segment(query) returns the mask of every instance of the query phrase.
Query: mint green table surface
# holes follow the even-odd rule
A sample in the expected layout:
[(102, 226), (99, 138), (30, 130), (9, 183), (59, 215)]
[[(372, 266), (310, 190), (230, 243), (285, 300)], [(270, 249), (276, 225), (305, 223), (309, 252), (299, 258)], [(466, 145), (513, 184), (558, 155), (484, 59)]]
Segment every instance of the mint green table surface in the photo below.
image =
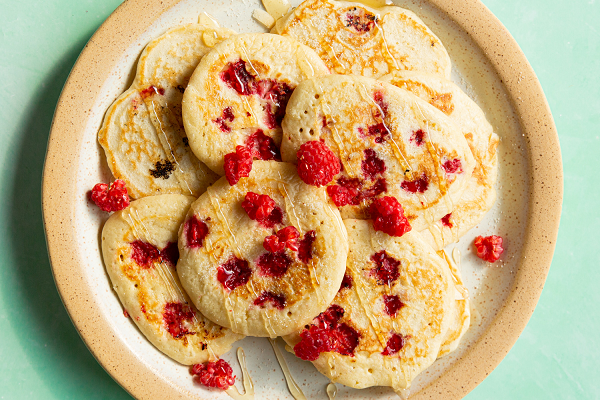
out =
[[(0, 0), (0, 163), (2, 170), (0, 179), (0, 399), (131, 399), (93, 359), (72, 325), (55, 288), (47, 255), (41, 215), (41, 182), (43, 162), (53, 112), (62, 87), (80, 51), (104, 19), (120, 4), (122, 0)], [(535, 313), (518, 341), (505, 359), (466, 399), (600, 399), (600, 178), (600, 0), (483, 0), (515, 37), (538, 75), (551, 107), (559, 133), (565, 171), (565, 196), (558, 244), (548, 279)], [(553, 168), (552, 160), (548, 160), (548, 168)]]

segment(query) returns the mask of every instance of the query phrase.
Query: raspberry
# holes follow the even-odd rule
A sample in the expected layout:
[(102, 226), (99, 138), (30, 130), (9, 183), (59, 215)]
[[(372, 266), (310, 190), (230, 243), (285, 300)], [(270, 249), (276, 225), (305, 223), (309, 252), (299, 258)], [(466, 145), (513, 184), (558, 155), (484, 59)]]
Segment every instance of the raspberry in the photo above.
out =
[(281, 209), (276, 204), (274, 200), (267, 195), (259, 195), (253, 192), (248, 192), (246, 195), (244, 200), (241, 205), (251, 219), (256, 221), (263, 226), (267, 228), (271, 228), (277, 224), (282, 223), (283, 213)]
[(257, 94), (268, 101), (266, 108), (266, 124), (269, 129), (274, 129), (280, 126), (285, 115), (286, 107), (293, 90), (287, 83), (266, 79), (258, 82), (257, 89)]
[(374, 180), (377, 175), (383, 174), (386, 170), (385, 162), (377, 156), (376, 152), (372, 149), (366, 149), (364, 152), (365, 158), (362, 162), (361, 167), (362, 171), (366, 178), (370, 180)]
[(394, 197), (386, 196), (374, 200), (369, 209), (375, 230), (384, 232), (391, 236), (401, 237), (412, 229), (408, 220), (404, 215), (404, 210), (398, 201)]
[(217, 272), (217, 279), (226, 289), (233, 290), (238, 286), (246, 284), (250, 278), (252, 272), (247, 261), (238, 258), (233, 255), (226, 263), (218, 267)]
[(379, 115), (380, 118), (385, 118), (388, 113), (388, 106), (386, 102), (384, 101), (383, 97), (383, 93), (380, 91), (376, 91), (373, 98), (378, 108), (379, 113), (384, 115)]
[(383, 143), (390, 136), (390, 132), (388, 128), (383, 121), (380, 123), (376, 124), (368, 127), (368, 136), (373, 136), (375, 137), (374, 141), (379, 144)]
[(338, 185), (332, 185), (327, 187), (327, 193), (338, 208), (347, 205), (356, 205), (360, 204), (360, 200), (361, 198), (359, 189), (361, 185), (360, 181), (356, 178), (351, 179), (344, 177), (340, 177), (337, 181)]
[(451, 221), (452, 213), (449, 213), (442, 218), (441, 221), (443, 225), (449, 228), (451, 228), (453, 227), (453, 223)]
[(203, 246), (203, 241), (208, 233), (208, 228), (207, 224), (203, 221), (199, 220), (197, 216), (193, 215), (190, 219), (187, 220), (184, 226), (184, 234), (187, 240), (187, 246), (191, 248), (199, 248)]
[(308, 263), (312, 257), (312, 247), (314, 242), (316, 238), (316, 232), (313, 230), (305, 233), (304, 237), (300, 242), (298, 252), (298, 258), (304, 263)]
[(328, 329), (320, 328), (316, 326), (311, 326), (310, 328), (302, 331), (300, 335), (301, 339), (293, 348), (295, 355), (303, 360), (310, 361), (315, 361), (319, 356), (321, 352), (326, 352), (330, 351), (332, 347)]
[(297, 169), (300, 177), (307, 184), (319, 187), (327, 184), (332, 181), (335, 176), (340, 173), (341, 167), (339, 159), (336, 156), (323, 141), (308, 141), (301, 146), (297, 153), (298, 163)]
[(144, 268), (149, 268), (152, 263), (160, 259), (160, 251), (153, 245), (149, 243), (137, 240), (129, 244), (132, 249), (132, 253), (131, 257), (138, 265)]
[(375, 26), (376, 16), (368, 12), (361, 8), (354, 7), (349, 10), (346, 15), (345, 22), (345, 27), (352, 28), (359, 33), (365, 33), (371, 31)]
[(498, 260), (503, 252), (504, 252), (504, 248), (502, 247), (503, 241), (502, 237), (493, 235), (485, 237), (480, 236), (476, 237), (474, 243), (476, 247), (478, 257), (486, 261), (490, 262), (494, 262)]
[(340, 291), (344, 289), (348, 289), (352, 288), (353, 282), (353, 280), (351, 276), (347, 274), (345, 274), (342, 281), (339, 291)]
[(263, 243), (263, 247), (268, 251), (273, 253), (281, 251), (285, 249), (286, 247), (293, 251), (298, 251), (298, 243), (299, 233), (297, 229), (293, 226), (289, 226), (285, 228), (278, 231), (276, 235), (273, 235), (266, 237)]
[(314, 325), (318, 326), (322, 328), (331, 329), (335, 327), (343, 316), (345, 312), (343, 308), (336, 304), (332, 304), (328, 309), (317, 316), (314, 321)]
[(390, 287), (399, 277), (399, 267), (401, 264), (401, 262), (388, 255), (386, 251), (382, 250), (372, 256), (371, 259), (375, 264), (375, 268), (371, 270), (371, 275), (374, 275), (379, 284), (386, 284)]
[(228, 107), (223, 110), (223, 111), (221, 116), (214, 120), (213, 121), (219, 128), (222, 132), (227, 133), (231, 132), (231, 127), (227, 126), (227, 121), (232, 122), (234, 119), (234, 115), (232, 109), (232, 107)]
[(387, 191), (387, 182), (385, 178), (377, 179), (371, 187), (367, 189), (363, 189), (361, 193), (361, 198), (366, 200), (371, 199)]
[(241, 59), (234, 63), (228, 63), (224, 70), (221, 73), (220, 77), (229, 87), (233, 89), (241, 95), (251, 95), (255, 89), (256, 81), (255, 77), (250, 74), (246, 68), (246, 62)]
[(280, 277), (284, 275), (292, 264), (292, 259), (286, 254), (283, 252), (271, 253), (270, 251), (269, 253), (265, 253), (260, 256), (257, 261), (257, 265), (264, 276)]
[(412, 141), (418, 146), (420, 146), (423, 144), (425, 136), (425, 132), (423, 130), (419, 129), (419, 130), (413, 133), (410, 139)]
[(235, 384), (235, 378), (231, 367), (224, 359), (220, 359), (215, 362), (210, 362), (203, 364), (194, 364), (189, 372), (194, 376), (194, 381), (207, 387), (217, 388), (225, 390)]
[(394, 333), (388, 341), (384, 350), (381, 354), (386, 356), (390, 356), (395, 354), (399, 352), (403, 348), (406, 343), (406, 340), (410, 337)]
[(152, 85), (140, 91), (140, 96), (144, 99), (154, 95), (155, 94), (164, 95), (165, 91), (163, 88), (156, 88), (156, 87)]
[(253, 160), (251, 151), (243, 146), (237, 146), (235, 152), (229, 153), (224, 156), (224, 165), (225, 175), (227, 180), (231, 186), (235, 185), (242, 177), (248, 177), (252, 169), (252, 164)]
[(191, 332), (183, 325), (184, 321), (192, 321), (194, 317), (194, 312), (187, 306), (181, 303), (172, 302), (165, 304), (163, 314), (163, 320), (168, 331), (173, 337), (177, 339), (189, 334), (195, 334), (195, 332)]
[(247, 138), (246, 142), (246, 146), (251, 152), (254, 157), (260, 160), (275, 160), (280, 161), (281, 159), (280, 150), (276, 145), (273, 139), (269, 136), (265, 135), (263, 131), (259, 129), (254, 133)]
[(413, 181), (402, 181), (401, 188), (409, 192), (414, 193), (418, 192), (423, 194), (427, 190), (429, 183), (429, 179), (424, 173), (420, 178)]
[(263, 307), (266, 302), (270, 303), (275, 308), (280, 310), (284, 309), (286, 305), (286, 301), (284, 296), (282, 295), (275, 294), (271, 292), (264, 292), (254, 301), (254, 305)]
[(110, 186), (103, 183), (96, 184), (93, 188), (90, 197), (93, 202), (104, 211), (109, 212), (119, 211), (124, 209), (129, 206), (130, 202), (124, 180), (116, 179)]
[(405, 304), (401, 302), (401, 301), (398, 296), (394, 295), (384, 295), (383, 298), (385, 312), (389, 315), (395, 317), (397, 313)]
[(442, 166), (446, 173), (450, 174), (461, 173), (463, 172), (461, 160), (459, 159), (456, 159), (452, 160), (448, 160), (443, 163)]
[(355, 329), (344, 323), (337, 325), (337, 327), (331, 331), (332, 339), (332, 350), (343, 355), (353, 356), (354, 351), (357, 346), (359, 341), (360, 335)]
[(166, 263), (174, 267), (176, 266), (179, 256), (179, 251), (177, 242), (169, 242), (165, 248), (160, 252), (162, 260)]

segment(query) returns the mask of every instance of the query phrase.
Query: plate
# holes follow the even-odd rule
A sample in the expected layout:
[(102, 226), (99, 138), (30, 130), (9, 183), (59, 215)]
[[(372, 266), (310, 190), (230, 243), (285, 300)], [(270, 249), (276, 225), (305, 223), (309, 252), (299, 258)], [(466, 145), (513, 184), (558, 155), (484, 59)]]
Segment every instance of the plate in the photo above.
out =
[[(482, 3), (476, 0), (396, 0), (395, 4), (414, 11), (441, 38), (453, 61), (452, 77), (482, 108), (501, 139), (499, 158), (498, 201), (481, 223), (449, 250), (459, 249), (465, 283), (471, 293), (473, 321), (458, 350), (435, 363), (414, 381), (409, 393), (411, 399), (441, 398), (456, 399), (463, 397), (486, 377), (509, 351), (530, 318), (542, 290), (551, 261), (558, 232), (563, 188), (561, 155), (555, 126), (541, 87), (530, 65), (510, 34)], [(111, 176), (96, 136), (106, 109), (131, 83), (137, 58), (147, 43), (173, 26), (196, 21), (200, 13), (208, 12), (224, 26), (240, 32), (265, 31), (251, 17), (252, 9), (261, 8), (258, 0), (213, 1), (209, 0), (127, 0), (105, 21), (83, 50), (64, 88), (56, 110), (49, 141), (43, 180), (43, 209), (48, 247), (56, 285), (73, 322), (90, 350), (107, 372), (133, 396), (140, 399), (205, 399), (228, 398), (226, 394), (207, 390), (193, 384), (187, 368), (164, 356), (149, 343), (130, 320), (126, 318), (103, 266), (100, 248), (100, 230), (107, 216), (87, 200), (87, 193), (95, 183), (110, 180)], [(249, 372), (255, 383), (257, 399), (291, 398), (283, 374), (268, 340), (263, 338), (247, 338), (233, 346), (245, 349)], [(284, 351), (292, 375), (308, 399), (327, 398), (325, 390), (328, 382), (313, 366)], [(500, 262), (492, 265), (484, 263), (475, 256), (471, 241), (479, 234), (498, 234), (505, 238), (507, 249)], [(368, 398), (389, 399), (397, 397), (390, 388), (350, 389), (338, 384), (338, 397), (348, 399)], [(232, 364), (239, 378), (240, 373), (234, 349), (223, 357)]]

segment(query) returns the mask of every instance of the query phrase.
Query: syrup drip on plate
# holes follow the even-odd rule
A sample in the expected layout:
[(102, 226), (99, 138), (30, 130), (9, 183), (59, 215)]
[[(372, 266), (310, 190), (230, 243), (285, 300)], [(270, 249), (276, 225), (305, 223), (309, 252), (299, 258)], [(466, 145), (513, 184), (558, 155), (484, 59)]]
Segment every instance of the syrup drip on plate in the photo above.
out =
[(236, 400), (253, 400), (255, 392), (253, 383), (247, 368), (246, 362), (245, 353), (242, 347), (237, 348), (237, 355), (243, 377), (242, 380), (244, 388), (244, 395), (240, 394), (238, 390), (235, 386), (231, 386), (230, 388), (225, 391), (229, 396)]
[(337, 387), (334, 382), (330, 382), (327, 386), (326, 391), (328, 396), (330, 400), (334, 400), (337, 394)]
[(293, 378), (286, 362), (280, 349), (276, 343), (274, 339), (269, 338), (269, 341), (274, 351), (281, 368), (284, 374), (287, 384), (289, 390), (295, 400), (308, 400), (304, 394)]
[(399, 389), (394, 389), (394, 392), (403, 400), (408, 400), (410, 395), (410, 389), (403, 389), (397, 388)]

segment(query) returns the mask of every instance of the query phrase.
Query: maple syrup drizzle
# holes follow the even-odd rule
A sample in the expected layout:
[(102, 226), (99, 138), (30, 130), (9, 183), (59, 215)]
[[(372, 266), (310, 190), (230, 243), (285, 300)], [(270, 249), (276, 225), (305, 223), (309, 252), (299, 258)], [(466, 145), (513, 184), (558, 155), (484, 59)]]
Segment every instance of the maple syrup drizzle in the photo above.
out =
[(238, 390), (235, 386), (232, 386), (225, 391), (229, 396), (236, 400), (253, 400), (255, 392), (253, 383), (246, 365), (246, 360), (245, 353), (242, 347), (238, 347), (237, 351), (237, 355), (240, 366), (242, 373), (242, 380), (244, 388), (244, 394), (240, 394)]
[(308, 400), (304, 394), (293, 378), (286, 362), (280, 349), (276, 343), (274, 339), (269, 338), (269, 341), (275, 353), (276, 357), (283, 372), (285, 377), (288, 388), (295, 400)]
[(326, 391), (328, 396), (330, 400), (334, 400), (337, 394), (337, 387), (334, 382), (330, 382), (327, 386)]

